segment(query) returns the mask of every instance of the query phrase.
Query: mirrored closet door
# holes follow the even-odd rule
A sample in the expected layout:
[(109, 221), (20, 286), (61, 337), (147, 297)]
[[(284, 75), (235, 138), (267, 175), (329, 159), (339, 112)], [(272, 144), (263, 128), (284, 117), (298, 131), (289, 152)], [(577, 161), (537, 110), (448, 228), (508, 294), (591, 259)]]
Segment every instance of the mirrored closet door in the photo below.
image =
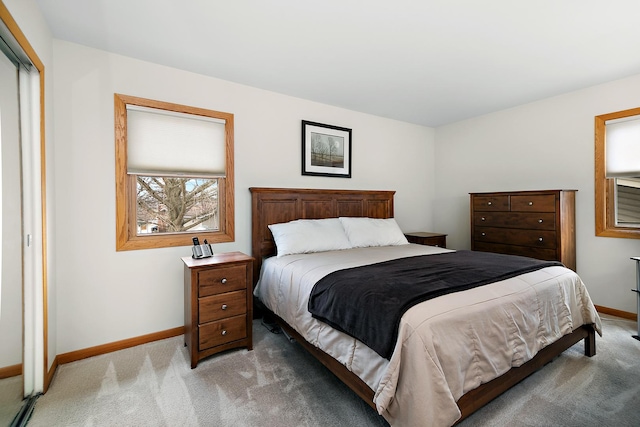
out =
[(22, 245), (21, 238), (22, 232), (21, 165), (18, 67), (4, 54), (0, 54), (0, 141), (1, 145), (0, 156), (0, 189), (1, 193), (0, 204), (0, 241), (0, 273), (0, 353), (0, 426), (10, 426), (22, 407), (24, 396), (22, 371), (23, 363), (23, 300)]

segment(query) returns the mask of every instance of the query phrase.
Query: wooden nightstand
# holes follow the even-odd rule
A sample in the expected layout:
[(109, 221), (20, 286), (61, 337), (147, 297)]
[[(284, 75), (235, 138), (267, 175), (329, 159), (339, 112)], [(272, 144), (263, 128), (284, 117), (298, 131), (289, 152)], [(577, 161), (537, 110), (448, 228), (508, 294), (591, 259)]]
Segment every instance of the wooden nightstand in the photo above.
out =
[(242, 347), (252, 350), (252, 341), (253, 297), (252, 292), (253, 258), (240, 252), (221, 253), (209, 258), (197, 259), (190, 257), (183, 257), (184, 267), (184, 292), (185, 344), (189, 350), (191, 358), (191, 368), (195, 368), (201, 359), (225, 350)]
[(405, 233), (406, 239), (411, 243), (441, 247), (446, 249), (446, 238), (447, 234), (428, 232), (411, 232), (409, 233)]

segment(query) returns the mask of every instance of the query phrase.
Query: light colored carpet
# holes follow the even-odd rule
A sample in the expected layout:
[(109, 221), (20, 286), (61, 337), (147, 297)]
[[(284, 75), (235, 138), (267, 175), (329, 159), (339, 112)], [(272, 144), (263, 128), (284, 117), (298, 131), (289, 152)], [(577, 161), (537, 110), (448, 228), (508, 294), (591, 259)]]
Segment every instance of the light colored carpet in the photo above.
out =
[(182, 337), (168, 339), (60, 366), (48, 392), (39, 398), (28, 426), (214, 426), (218, 427), (271, 426), (385, 426), (386, 422), (297, 344), (289, 342), (283, 334), (271, 334), (259, 321), (254, 321), (254, 351), (234, 350), (205, 359), (195, 369), (191, 369), (187, 351)]
[[(202, 360), (196, 369), (190, 370), (187, 351), (180, 336), (60, 366), (47, 394), (39, 398), (28, 427), (47, 426), (280, 426), (387, 426), (386, 422), (298, 345), (289, 342), (283, 334), (271, 334), (257, 320), (254, 324), (254, 351), (234, 350)], [(631, 338), (636, 323), (607, 317), (604, 321), (605, 338), (597, 340), (597, 354), (593, 359), (582, 356), (582, 343), (577, 344), (551, 363), (464, 421), (460, 426), (640, 426), (640, 342)]]
[(640, 427), (640, 342), (630, 337), (637, 332), (635, 322), (603, 315), (603, 337), (596, 336), (596, 355), (590, 359), (583, 354), (584, 347), (582, 341), (570, 348), (552, 362), (481, 409), (458, 425), (464, 427), (478, 426), (541, 427), (555, 426), (572, 427), (596, 426), (603, 427)]
[(1, 379), (0, 380), (0, 426), (9, 426), (24, 403), (23, 396), (23, 378), (21, 374), (17, 376)]

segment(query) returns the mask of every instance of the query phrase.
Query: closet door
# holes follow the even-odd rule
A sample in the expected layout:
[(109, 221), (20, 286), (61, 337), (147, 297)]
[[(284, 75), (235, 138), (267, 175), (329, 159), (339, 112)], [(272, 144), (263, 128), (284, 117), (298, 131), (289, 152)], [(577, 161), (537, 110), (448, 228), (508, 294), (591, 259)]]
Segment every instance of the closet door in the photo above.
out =
[(22, 245), (21, 241), (22, 227), (21, 154), (18, 81), (18, 68), (0, 51), (0, 168), (1, 214), (0, 229), (0, 272), (0, 374), (0, 425), (9, 425), (22, 406), (23, 400), (23, 380), (22, 376), (23, 360), (23, 320)]

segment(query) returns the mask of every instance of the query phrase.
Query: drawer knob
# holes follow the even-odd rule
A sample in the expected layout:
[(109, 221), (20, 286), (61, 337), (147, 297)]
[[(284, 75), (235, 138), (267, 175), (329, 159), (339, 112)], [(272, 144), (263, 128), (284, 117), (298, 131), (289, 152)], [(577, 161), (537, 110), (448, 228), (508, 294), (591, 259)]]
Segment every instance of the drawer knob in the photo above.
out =
[(223, 304), (221, 307), (222, 310), (226, 310), (228, 308), (227, 304)]
[(225, 336), (227, 333), (227, 331), (226, 330), (222, 330), (221, 335)]
[(490, 200), (488, 203), (487, 201), (487, 205), (490, 205), (488, 206), (492, 205), (492, 203)]
[(539, 223), (543, 223), (543, 219), (539, 219), (538, 221)]
[(534, 205), (532, 204), (534, 203), (530, 201), (528, 204), (530, 206)]
[(543, 238), (541, 237), (540, 236), (538, 240), (540, 241), (538, 242), (541, 242), (543, 241)]
[(486, 233), (484, 232), (481, 233), (482, 236), (486, 236)]
[(481, 221), (485, 221), (486, 219), (487, 218), (483, 217), (482, 216)]
[(221, 281), (222, 284), (226, 284), (227, 283), (227, 279), (225, 278), (224, 277)]

